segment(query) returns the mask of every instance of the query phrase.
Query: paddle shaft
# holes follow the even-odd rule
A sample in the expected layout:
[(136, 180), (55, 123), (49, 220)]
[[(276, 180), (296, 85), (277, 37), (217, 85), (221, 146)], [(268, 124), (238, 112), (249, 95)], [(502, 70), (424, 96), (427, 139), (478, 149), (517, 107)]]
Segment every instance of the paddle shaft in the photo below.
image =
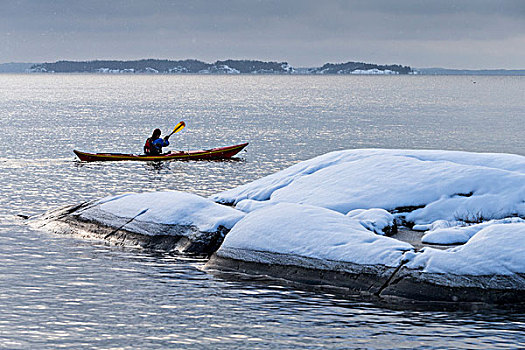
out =
[(167, 137), (168, 138), (175, 133), (179, 132), (181, 130), (185, 127), (185, 123), (182, 121), (178, 123), (173, 130)]

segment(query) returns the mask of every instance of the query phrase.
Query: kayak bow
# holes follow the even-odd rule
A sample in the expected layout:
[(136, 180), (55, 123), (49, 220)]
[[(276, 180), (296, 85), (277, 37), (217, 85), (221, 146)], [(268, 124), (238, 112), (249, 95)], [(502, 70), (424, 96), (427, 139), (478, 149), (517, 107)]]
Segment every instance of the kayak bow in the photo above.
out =
[(160, 155), (153, 156), (132, 154), (112, 153), (88, 153), (75, 150), (73, 151), (81, 161), (91, 162), (89, 161), (122, 161), (126, 160), (137, 161), (156, 161), (179, 160), (208, 160), (227, 159), (232, 157), (242, 150), (249, 143), (245, 143), (237, 145), (215, 148), (207, 150), (179, 151), (173, 151)]

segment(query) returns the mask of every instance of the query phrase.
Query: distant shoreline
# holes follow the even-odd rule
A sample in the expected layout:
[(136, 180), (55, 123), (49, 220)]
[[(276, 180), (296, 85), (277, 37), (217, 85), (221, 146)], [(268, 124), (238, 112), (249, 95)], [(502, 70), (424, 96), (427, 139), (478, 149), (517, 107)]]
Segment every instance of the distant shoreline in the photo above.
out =
[(299, 74), (313, 74), (317, 75), (328, 74), (413, 74), (412, 67), (394, 64), (390, 65), (381, 65), (361, 62), (327, 63), (320, 67), (304, 68), (296, 68), (285, 62), (250, 60), (226, 60), (209, 63), (193, 59), (177, 60), (144, 59), (131, 61), (107, 60), (83, 61), (60, 61), (49, 63), (34, 64), (26, 71), (40, 73), (111, 73), (115, 74), (126, 73), (173, 74), (280, 74), (284, 75)]
[(320, 67), (292, 67), (286, 62), (267, 62), (252, 60), (233, 60), (217, 61), (213, 63), (208, 63), (196, 60), (183, 60), (179, 61), (146, 59), (148, 60), (122, 61), (99, 60), (95, 61), (59, 61), (52, 63), (0, 63), (0, 73), (27, 73), (31, 74), (38, 73), (48, 74), (59, 73), (117, 75), (135, 74), (148, 75), (280, 75), (435, 75), (480, 76), (525, 76), (525, 70), (515, 69), (483, 69), (479, 70), (469, 69), (425, 68), (412, 68), (408, 66), (395, 65), (381, 65), (359, 62), (350, 62), (334, 64), (328, 63)]
[(509, 72), (475, 72), (475, 71), (464, 73), (450, 73), (446, 72), (442, 73), (421, 73), (417, 72), (412, 74), (365, 74), (305, 74), (299, 73), (287, 74), (265, 73), (249, 74), (251, 73), (229, 74), (224, 74), (186, 73), (113, 73), (91, 72), (73, 72), (69, 73), (55, 72), (37, 72), (15, 71), (4, 71), (0, 69), (0, 75), (75, 75), (126, 76), (307, 76), (311, 77), (318, 76), (318, 77), (325, 76), (376, 76), (376, 77), (385, 76), (396, 77), (409, 75), (414, 77), (419, 76), (491, 76), (495, 77), (500, 76), (525, 76), (525, 71)]

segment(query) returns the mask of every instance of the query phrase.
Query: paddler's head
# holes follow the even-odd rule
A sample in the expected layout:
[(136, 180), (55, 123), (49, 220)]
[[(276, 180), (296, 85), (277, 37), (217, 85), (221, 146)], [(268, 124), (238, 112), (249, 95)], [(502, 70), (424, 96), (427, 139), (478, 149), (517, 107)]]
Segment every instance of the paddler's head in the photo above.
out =
[(157, 128), (157, 129), (154, 130), (152, 136), (153, 140), (154, 139), (160, 138), (161, 134), (161, 130)]

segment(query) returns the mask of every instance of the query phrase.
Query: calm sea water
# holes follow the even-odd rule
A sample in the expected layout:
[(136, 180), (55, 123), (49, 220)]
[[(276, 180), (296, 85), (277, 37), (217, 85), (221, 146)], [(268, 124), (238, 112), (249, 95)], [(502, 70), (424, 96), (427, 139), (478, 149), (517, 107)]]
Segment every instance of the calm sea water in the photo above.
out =
[[(525, 154), (525, 77), (452, 77), (406, 76), (402, 77), (214, 76), (0, 75), (0, 267), (0, 348), (12, 349), (101, 348), (280, 348), (525, 348), (525, 313), (492, 310), (451, 312), (395, 310), (358, 299), (347, 299), (269, 281), (233, 280), (201, 271), (204, 262), (89, 241), (32, 230), (17, 215), (34, 215), (60, 206), (131, 191), (183, 190), (205, 196), (249, 182), (301, 161), (334, 150), (371, 147), (392, 148), (446, 149)], [(168, 132), (180, 120), (187, 121), (186, 129), (172, 137), (170, 149), (195, 149), (251, 142), (240, 160), (224, 162), (170, 162), (160, 166), (133, 162), (84, 164), (76, 161), (72, 150), (124, 152), (138, 152), (154, 127)]]

